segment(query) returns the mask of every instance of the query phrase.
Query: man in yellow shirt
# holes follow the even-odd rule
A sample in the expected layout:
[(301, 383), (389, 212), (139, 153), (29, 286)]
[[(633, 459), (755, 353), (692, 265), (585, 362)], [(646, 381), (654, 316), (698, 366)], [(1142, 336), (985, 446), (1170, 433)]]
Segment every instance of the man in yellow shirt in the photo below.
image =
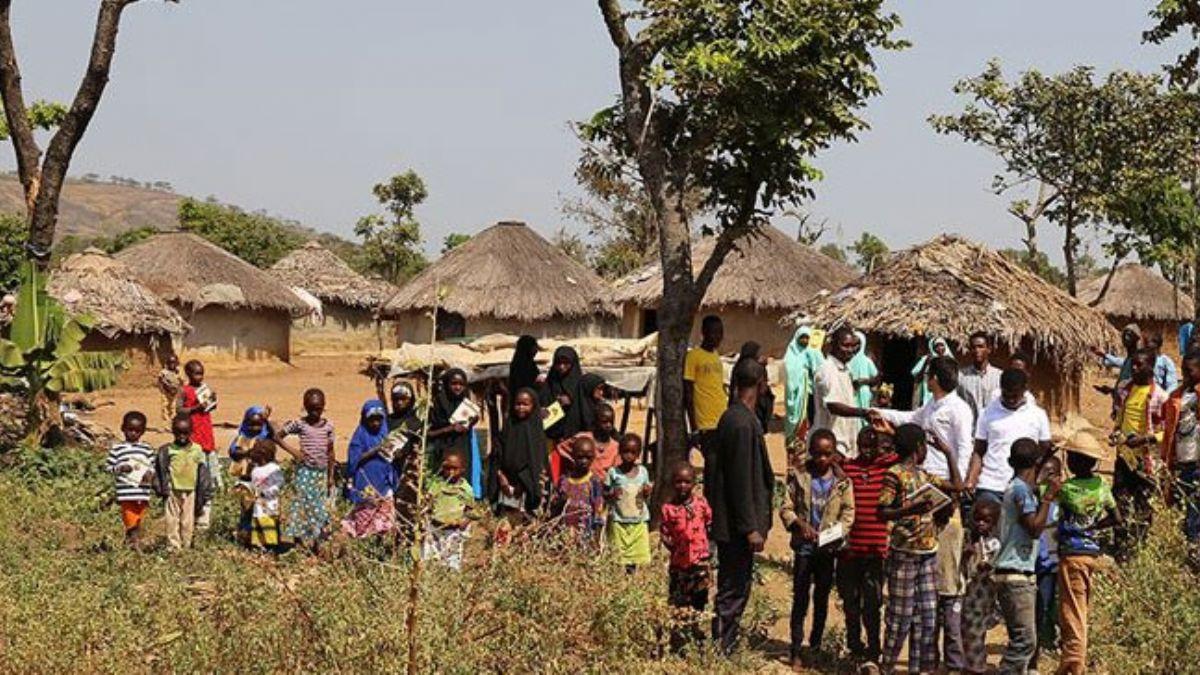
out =
[(1119, 448), (1113, 475), (1113, 493), (1121, 509), (1124, 523), (1115, 530), (1117, 555), (1129, 555), (1132, 545), (1141, 539), (1149, 522), (1151, 496), (1155, 489), (1156, 466), (1158, 459), (1157, 445), (1162, 441), (1163, 423), (1162, 407), (1169, 395), (1157, 384), (1154, 377), (1155, 353), (1141, 349), (1131, 356), (1131, 378), (1116, 389), (1119, 406), (1115, 429), (1110, 440)]
[(718, 422), (728, 405), (723, 365), (718, 354), (718, 350), (723, 339), (723, 323), (719, 317), (711, 315), (704, 317), (701, 323), (701, 346), (689, 349), (684, 362), (684, 403), (690, 429), (697, 437), (707, 466), (710, 462), (710, 454), (713, 449), (712, 441)]

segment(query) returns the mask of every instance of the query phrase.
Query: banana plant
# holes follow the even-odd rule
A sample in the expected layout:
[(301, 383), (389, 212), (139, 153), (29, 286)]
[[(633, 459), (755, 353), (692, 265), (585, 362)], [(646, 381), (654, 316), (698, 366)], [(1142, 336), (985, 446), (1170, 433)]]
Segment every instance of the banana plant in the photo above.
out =
[(89, 315), (69, 316), (65, 308), (46, 292), (44, 275), (32, 261), (26, 261), (21, 268), (21, 281), (8, 338), (0, 338), (0, 386), (24, 393), (29, 405), (26, 427), (29, 436), (40, 440), (50, 428), (60, 423), (59, 402), (62, 393), (95, 391), (115, 385), (118, 373), (125, 365), (123, 354), (115, 352), (82, 352), (82, 342), (96, 322)]

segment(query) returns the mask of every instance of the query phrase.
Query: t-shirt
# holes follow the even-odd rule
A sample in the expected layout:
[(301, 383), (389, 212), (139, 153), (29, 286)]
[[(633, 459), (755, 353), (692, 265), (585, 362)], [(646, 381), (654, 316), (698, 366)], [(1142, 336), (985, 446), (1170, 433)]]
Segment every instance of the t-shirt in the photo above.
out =
[[(918, 489), (929, 482), (940, 490), (947, 491), (950, 487), (947, 481), (931, 475), (922, 469), (900, 463), (889, 468), (883, 477), (883, 484), (879, 494), (878, 506), (896, 507), (901, 506), (908, 502)], [(932, 512), (919, 515), (907, 516), (893, 521), (890, 539), (890, 547), (898, 551), (921, 554), (937, 552), (938, 546), (938, 537)]]
[[(113, 445), (108, 454), (106, 468), (114, 476), (116, 497), (117, 502), (138, 501), (146, 501), (150, 499), (151, 489), (149, 485), (143, 485), (143, 478), (154, 468), (154, 451), (149, 445), (140, 442), (134, 443), (120, 442)], [(127, 465), (133, 469), (130, 473), (122, 473), (120, 468)]]
[(853, 382), (847, 364), (832, 356), (824, 360), (816, 374), (814, 390), (816, 404), (813, 429), (825, 428), (831, 430), (836, 436), (838, 449), (848, 460), (857, 457), (857, 435), (863, 426), (859, 418), (837, 416), (828, 411), (827, 404), (835, 402), (855, 407), (857, 403)]
[[(877, 410), (887, 421), (896, 426), (908, 423), (913, 423), (938, 436), (951, 450), (961, 477), (965, 477), (973, 451), (974, 421), (970, 407), (960, 396), (950, 394), (938, 399), (932, 399), (914, 412), (885, 409)], [(931, 474), (946, 479), (951, 478), (945, 454), (930, 448), (921, 467)]]
[(196, 488), (199, 466), (206, 463), (205, 453), (200, 445), (194, 443), (181, 447), (173, 443), (169, 447), (168, 454), (170, 461), (170, 472), (172, 489), (179, 491), (194, 491)]
[(304, 457), (303, 462), (308, 467), (319, 469), (327, 469), (329, 460), (330, 449), (334, 441), (334, 428), (332, 423), (322, 418), (317, 424), (310, 424), (304, 419), (288, 421), (282, 428), (283, 435), (294, 435), (299, 437), (300, 448)]
[(1200, 445), (1197, 432), (1198, 422), (1197, 416), (1198, 396), (1194, 391), (1185, 391), (1181, 396), (1179, 417), (1175, 430), (1175, 462), (1180, 463), (1188, 463), (1200, 460)]
[(625, 474), (617, 467), (609, 469), (605, 484), (606, 488), (614, 492), (614, 501), (610, 514), (614, 522), (626, 524), (648, 522), (650, 518), (649, 510), (646, 500), (641, 493), (643, 487), (651, 483), (648, 470), (644, 466), (638, 465), (632, 477)]
[(438, 476), (430, 479), (429, 490), (431, 501), (431, 519), (435, 525), (459, 527), (467, 523), (468, 517), (468, 512), (474, 503), (474, 492), (470, 482), (463, 477), (454, 482), (450, 482)]
[(280, 465), (272, 461), (252, 469), (250, 473), (250, 481), (256, 497), (252, 513), (255, 518), (266, 517), (277, 517), (279, 513), (279, 497), (284, 484), (284, 475)]
[(820, 529), (825, 507), (828, 502), (835, 479), (832, 474), (826, 477), (812, 479), (811, 484), (810, 525), (815, 528)]
[(997, 556), (996, 569), (1005, 571), (1034, 572), (1038, 548), (1038, 540), (1032, 537), (1021, 523), (1021, 517), (1036, 513), (1038, 509), (1038, 497), (1033, 489), (1019, 478), (1013, 478), (1003, 498), (1000, 526), (1001, 549)]
[(879, 495), (882, 490), (885, 475), (889, 468), (897, 462), (897, 458), (893, 453), (868, 460), (863, 456), (843, 463), (843, 469), (852, 484), (855, 507), (855, 517), (848, 539), (847, 555), (854, 557), (886, 557), (888, 550), (888, 523), (879, 519), (878, 515)]
[(1135, 385), (1130, 387), (1121, 412), (1120, 427), (1121, 434), (1137, 434), (1141, 435), (1147, 433), (1147, 407), (1153, 387), (1151, 384), (1139, 386)]
[(727, 406), (728, 399), (724, 386), (724, 367), (717, 353), (697, 347), (688, 350), (684, 364), (684, 380), (693, 383), (693, 419), (698, 431), (702, 431), (715, 429), (720, 418)]
[(1041, 442), (1050, 440), (1050, 423), (1044, 410), (1027, 398), (1017, 410), (1009, 410), (999, 398), (988, 404), (979, 418), (975, 433), (975, 439), (985, 441), (987, 445), (986, 453), (983, 457), (982, 468), (977, 484), (977, 488), (998, 492), (1003, 491), (1015, 475), (1008, 463), (1012, 443), (1021, 438), (1028, 438)]
[(695, 495), (683, 504), (667, 502), (662, 505), (662, 519), (660, 525), (660, 537), (664, 546), (670, 551), (670, 569), (684, 570), (706, 562), (710, 557), (709, 541), (707, 529), (712, 520), (712, 510), (703, 496)]
[(1063, 484), (1058, 497), (1058, 503), (1061, 508), (1058, 529), (1058, 545), (1059, 555), (1099, 555), (1101, 551), (1096, 535), (1095, 525), (1104, 518), (1108, 511), (1116, 508), (1116, 503), (1109, 487), (1098, 475), (1085, 478), (1072, 478)]

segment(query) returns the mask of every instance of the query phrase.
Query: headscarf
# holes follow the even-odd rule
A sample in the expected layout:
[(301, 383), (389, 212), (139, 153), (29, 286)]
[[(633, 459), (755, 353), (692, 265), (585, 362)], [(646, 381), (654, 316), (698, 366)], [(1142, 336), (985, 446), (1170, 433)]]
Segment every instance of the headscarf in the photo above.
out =
[(930, 359), (936, 356), (936, 346), (941, 345), (949, 352), (949, 346), (945, 338), (930, 338), (927, 344), (928, 353), (919, 359), (911, 371), (916, 389), (916, 394), (912, 409), (918, 409), (922, 407), (932, 399), (932, 392), (929, 390), (925, 375), (925, 371)]
[(795, 430), (807, 419), (808, 409), (808, 401), (812, 387), (812, 380), (822, 360), (819, 350), (809, 347), (801, 346), (799, 342), (802, 337), (812, 337), (812, 328), (808, 326), (798, 328), (786, 350), (784, 362), (786, 376), (785, 389), (785, 404), (786, 408), (785, 433), (787, 438), (794, 438)]
[[(855, 331), (855, 336), (859, 343), (859, 348), (857, 352), (847, 365), (852, 380), (869, 380), (878, 376), (878, 370), (874, 362), (867, 353), (867, 337), (862, 331)], [(870, 408), (872, 403), (872, 391), (869, 385), (857, 386), (855, 391), (856, 407), (863, 409)]]
[(592, 427), (594, 423), (596, 415), (596, 407), (599, 402), (594, 399), (593, 395), (596, 389), (606, 384), (603, 377), (594, 373), (584, 373), (580, 379), (580, 390), (583, 404), (586, 408), (582, 417), (586, 420), (586, 425), (579, 431), (589, 431)]
[(517, 341), (510, 365), (508, 381), (508, 390), (510, 398), (514, 396), (516, 392), (524, 388), (536, 388), (540, 371), (535, 359), (539, 349), (536, 339), (529, 335), (522, 335)]
[(392, 413), (387, 420), (389, 432), (401, 430), (411, 433), (420, 431), (422, 421), (417, 412), (416, 395), (414, 387), (409, 382), (401, 381), (395, 383), (392, 387), (390, 393), (393, 397), (397, 394), (402, 392), (407, 393), (411, 403), (406, 409), (397, 409), (393, 408)]
[(264, 418), (263, 427), (256, 436), (251, 437), (249, 429), (249, 418), (255, 415), (265, 416), (265, 407), (255, 405), (246, 409), (236, 434), (229, 447), (231, 455), (236, 450), (246, 451), (253, 445), (253, 441), (271, 438), (272, 434), (269, 425)]
[[(550, 370), (540, 396), (540, 402), (543, 407), (551, 406), (563, 393), (570, 398), (571, 404), (564, 407), (564, 418), (547, 430), (547, 436), (554, 439), (568, 438), (581, 431), (588, 430), (592, 426), (591, 407), (584, 400), (587, 396), (582, 387), (582, 371), (578, 354), (572, 347), (563, 345), (556, 349)], [(566, 375), (560, 374), (555, 365), (561, 360), (567, 360), (571, 365)]]
[[(379, 454), (362, 463), (363, 455), (382, 444), (388, 435), (388, 427), (385, 407), (382, 401), (372, 399), (364, 403), (361, 409), (359, 423), (349, 443), (348, 450), (348, 468), (352, 477), (352, 488), (350, 492), (350, 500), (356, 504), (364, 502), (369, 487), (376, 496), (389, 496), (393, 494), (397, 485), (396, 475), (391, 461)], [(367, 419), (376, 415), (382, 417), (379, 432), (373, 433), (366, 426)]]
[[(450, 368), (443, 373), (434, 398), (434, 403), (430, 412), (430, 429), (440, 429), (451, 426), (451, 418), (458, 407), (469, 394), (469, 390), (465, 388), (461, 395), (455, 395), (451, 392), (449, 384), (450, 380), (457, 376), (462, 377), (466, 381), (466, 372), (459, 368)], [(431, 451), (437, 450), (444, 454), (444, 450), (453, 448), (467, 454), (470, 450), (469, 439), (471, 431), (463, 434), (451, 433), (440, 436), (435, 443), (431, 443)], [(441, 454), (433, 459), (440, 462)]]
[[(499, 499), (500, 493), (496, 471), (501, 470), (511, 483), (520, 486), (524, 493), (526, 510), (532, 513), (540, 504), (542, 491), (540, 481), (542, 474), (547, 471), (547, 442), (537, 408), (523, 421), (510, 412), (506, 420), (496, 461), (491, 462), (487, 493), (490, 501), (494, 503)], [(514, 400), (518, 392), (526, 392), (537, 401), (537, 393), (531, 388), (527, 387), (513, 393)]]

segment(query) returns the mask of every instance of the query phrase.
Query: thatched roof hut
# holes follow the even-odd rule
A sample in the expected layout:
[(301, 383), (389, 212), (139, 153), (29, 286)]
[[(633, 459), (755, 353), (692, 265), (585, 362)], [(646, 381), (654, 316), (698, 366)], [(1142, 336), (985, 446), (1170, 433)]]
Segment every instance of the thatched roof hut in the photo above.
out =
[(379, 309), (399, 289), (381, 280), (367, 278), (357, 272), (336, 254), (315, 241), (310, 241), (277, 262), (269, 271), (271, 275), (294, 290), (299, 289), (318, 299), (321, 304), (321, 324), (326, 325), (331, 317), (341, 329), (352, 329), (372, 326)]
[(1096, 299), (1104, 286), (1107, 274), (1101, 275), (1089, 280), (1081, 286), (1077, 295), (1080, 300), (1105, 314), (1116, 327), (1132, 322), (1138, 323), (1144, 332), (1163, 333), (1167, 338), (1164, 344), (1169, 345), (1175, 343), (1171, 338), (1180, 323), (1191, 320), (1194, 315), (1194, 307), (1192, 299), (1153, 269), (1137, 263), (1125, 263), (1116, 269), (1104, 297), (1097, 303)]
[[(909, 367), (915, 350), (914, 338), (944, 337), (964, 348), (968, 335), (983, 329), (997, 341), (1000, 353), (993, 357), (1002, 365), (1005, 351), (1028, 350), (1034, 358), (1034, 388), (1043, 395), (1043, 403), (1060, 416), (1078, 407), (1079, 382), (1091, 347), (1117, 345), (1119, 335), (1102, 315), (998, 253), (955, 236), (941, 236), (923, 245), (895, 253), (877, 269), (831, 294), (816, 297), (790, 318), (792, 323), (802, 321), (825, 327), (848, 324), (875, 337), (882, 349), (882, 360), (902, 362), (893, 369), (897, 376)], [(885, 379), (892, 365), (884, 365)]]
[(155, 235), (117, 254), (116, 258), (126, 263), (140, 282), (181, 311), (195, 330), (185, 338), (184, 347), (207, 347), (252, 356), (261, 352), (287, 359), (290, 355), (290, 319), (305, 314), (310, 310), (288, 287), (270, 275), (211, 243), (191, 233), (176, 232)]
[[(802, 244), (773, 226), (768, 225), (739, 241), (735, 250), (730, 252), (712, 280), (701, 304), (701, 314), (717, 314), (724, 319), (727, 345), (734, 348), (746, 340), (756, 340), (770, 353), (781, 355), (790, 336), (789, 331), (780, 327), (780, 319), (817, 294), (834, 290), (853, 280), (858, 274), (853, 268)], [(639, 337), (654, 330), (655, 314), (662, 295), (662, 275), (660, 263), (647, 266), (615, 282), (615, 299), (623, 308), (623, 334), (627, 337)], [(692, 249), (693, 268), (698, 271), (710, 257), (715, 245), (715, 238), (704, 238), (696, 242)]]
[(382, 318), (400, 320), (401, 341), (424, 342), (429, 340), (427, 313), (434, 307), (435, 295), (440, 286), (439, 337), (448, 338), (497, 332), (526, 333), (541, 337), (592, 335), (612, 336), (616, 331), (616, 311), (609, 298), (610, 290), (601, 278), (521, 222), (501, 222), (486, 229), (449, 252), (402, 287), (381, 309)]

